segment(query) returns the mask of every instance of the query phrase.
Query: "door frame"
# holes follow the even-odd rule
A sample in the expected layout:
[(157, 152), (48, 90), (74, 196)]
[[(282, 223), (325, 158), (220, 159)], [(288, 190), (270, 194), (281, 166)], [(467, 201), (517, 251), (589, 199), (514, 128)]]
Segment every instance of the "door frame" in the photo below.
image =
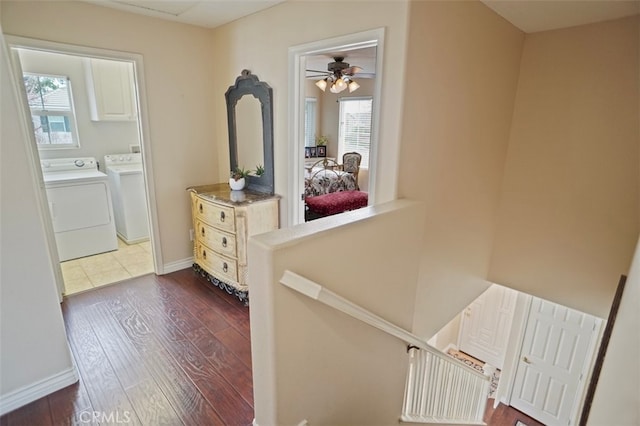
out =
[[(161, 260), (162, 256), (153, 172), (146, 92), (144, 81), (144, 67), (142, 55), (133, 53), (49, 41), (5, 34), (5, 38), (11, 55), (11, 60), (15, 75), (15, 84), (19, 91), (20, 97), (19, 101), (26, 118), (30, 116), (25, 100), (26, 96), (24, 86), (21, 79), (22, 75), (22, 69), (16, 49), (20, 48), (38, 51), (94, 58), (115, 60), (128, 62), (133, 64), (138, 113), (138, 129), (143, 160), (143, 172), (145, 183), (146, 198), (150, 229), (150, 235), (155, 274), (162, 274), (164, 270)], [(45, 227), (48, 243), (48, 251), (51, 259), (61, 302), (64, 286), (51, 218), (48, 214), (47, 202), (44, 182), (39, 159), (39, 154), (33, 131), (28, 132), (29, 142), (26, 148), (30, 159), (31, 171), (38, 183), (39, 191), (38, 198), (41, 205), (41, 219)]]
[[(585, 312), (579, 311), (584, 314), (591, 315), (595, 320), (595, 328), (592, 334), (588, 345), (586, 358), (581, 372), (582, 376), (579, 383), (571, 412), (571, 424), (577, 424), (580, 408), (583, 404), (586, 397), (589, 381), (595, 365), (597, 350), (601, 341), (604, 328), (605, 321), (598, 317)], [(517, 346), (513, 359), (509, 363), (510, 370), (507, 396), (505, 403), (510, 406), (515, 389), (515, 383), (517, 370), (519, 362), (522, 356), (525, 334), (529, 323), (532, 305), (534, 296), (522, 293), (526, 296), (525, 304), (527, 308), (522, 322), (518, 328), (518, 333), (516, 338)], [(507, 360), (505, 360), (505, 370), (507, 364)], [(496, 398), (496, 407), (498, 402), (498, 398)], [(514, 322), (513, 327), (518, 326)]]
[(360, 48), (376, 46), (376, 78), (374, 92), (370, 149), (369, 160), (374, 166), (369, 169), (368, 195), (369, 199), (369, 206), (375, 204), (375, 176), (379, 167), (378, 156), (381, 96), (382, 92), (382, 78), (385, 28), (370, 30), (289, 47), (289, 109), (288, 113), (289, 123), (289, 161), (288, 196), (290, 200), (288, 216), (288, 226), (304, 223), (304, 204), (300, 198), (304, 191), (304, 147), (300, 143), (304, 138), (304, 121), (306, 61), (307, 56), (320, 54), (338, 50), (348, 49), (353, 50)]

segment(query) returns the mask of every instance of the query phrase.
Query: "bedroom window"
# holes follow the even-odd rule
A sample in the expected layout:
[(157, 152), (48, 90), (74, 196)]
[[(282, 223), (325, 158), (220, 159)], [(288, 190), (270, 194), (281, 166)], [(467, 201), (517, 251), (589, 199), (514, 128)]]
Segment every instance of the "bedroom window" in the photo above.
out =
[(305, 101), (305, 147), (313, 147), (316, 145), (315, 140), (316, 131), (317, 111), (317, 98), (306, 98)]
[(27, 99), (31, 114), (35, 137), (39, 149), (75, 148), (79, 146), (75, 124), (75, 115), (73, 107), (70, 79), (64, 76), (24, 73), (23, 78), (27, 95)]
[(344, 153), (349, 152), (357, 152), (362, 155), (361, 168), (369, 168), (369, 156), (371, 133), (372, 97), (361, 97), (357, 98), (352, 97), (339, 99), (339, 115), (338, 158), (341, 158)]

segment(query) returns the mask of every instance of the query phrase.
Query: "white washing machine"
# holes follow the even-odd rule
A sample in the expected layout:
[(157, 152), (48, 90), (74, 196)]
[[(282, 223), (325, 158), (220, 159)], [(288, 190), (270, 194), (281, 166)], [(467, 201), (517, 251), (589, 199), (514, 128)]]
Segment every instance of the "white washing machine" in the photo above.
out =
[(142, 165), (141, 153), (107, 154), (104, 159), (104, 164), (113, 196), (113, 202), (117, 233), (127, 244), (134, 244), (149, 239), (149, 225)]
[(95, 158), (64, 158), (60, 159), (41, 160), (41, 165), (60, 261), (83, 257), (118, 249), (111, 195), (107, 175), (98, 170)]

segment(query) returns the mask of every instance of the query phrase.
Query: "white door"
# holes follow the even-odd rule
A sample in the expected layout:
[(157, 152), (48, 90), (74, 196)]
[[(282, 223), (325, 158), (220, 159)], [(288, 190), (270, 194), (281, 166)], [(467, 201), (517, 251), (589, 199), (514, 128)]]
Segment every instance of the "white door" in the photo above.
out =
[(459, 338), (459, 349), (464, 352), (499, 369), (503, 367), (517, 296), (517, 292), (508, 288), (494, 284), (467, 307), (463, 313)]
[(582, 375), (586, 360), (591, 358), (593, 349), (592, 340), (595, 336), (597, 321), (595, 317), (537, 298), (533, 298), (515, 379), (511, 402), (511, 406), (550, 426), (559, 425), (566, 426), (572, 423), (574, 404), (578, 401), (584, 386)]

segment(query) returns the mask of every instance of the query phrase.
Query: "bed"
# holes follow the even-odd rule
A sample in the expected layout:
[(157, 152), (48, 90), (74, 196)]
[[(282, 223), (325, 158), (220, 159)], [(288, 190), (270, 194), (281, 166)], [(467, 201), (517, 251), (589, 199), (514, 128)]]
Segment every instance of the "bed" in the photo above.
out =
[(356, 175), (343, 171), (341, 166), (333, 160), (322, 159), (305, 169), (305, 217), (307, 221), (363, 207), (368, 204), (368, 194), (359, 190)]
[(340, 166), (336, 161), (328, 159), (324, 159), (318, 161), (309, 167), (305, 168), (305, 197), (311, 197), (335, 192), (357, 190), (358, 186), (354, 175), (350, 173), (342, 171)]

